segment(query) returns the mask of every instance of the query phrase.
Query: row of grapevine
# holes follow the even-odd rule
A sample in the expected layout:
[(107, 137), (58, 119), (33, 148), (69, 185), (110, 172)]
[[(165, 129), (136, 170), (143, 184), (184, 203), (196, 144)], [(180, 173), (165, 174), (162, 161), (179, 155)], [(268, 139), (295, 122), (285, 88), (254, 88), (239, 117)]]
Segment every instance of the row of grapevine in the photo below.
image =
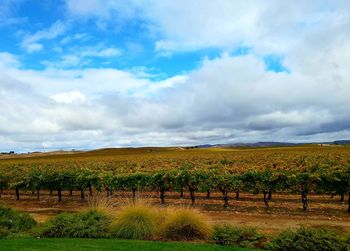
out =
[(281, 192), (300, 193), (304, 210), (308, 209), (308, 194), (312, 192), (323, 194), (338, 194), (343, 198), (347, 194), (350, 213), (350, 166), (333, 166), (316, 164), (298, 169), (283, 169), (271, 167), (259, 169), (255, 168), (235, 170), (230, 168), (224, 164), (212, 165), (207, 168), (197, 167), (190, 163), (184, 162), (177, 168), (153, 170), (145, 170), (134, 165), (127, 165), (123, 168), (99, 168), (91, 169), (73, 165), (63, 168), (59, 164), (34, 165), (30, 166), (22, 165), (1, 166), (0, 173), (0, 196), (4, 189), (14, 189), (18, 201), (22, 190), (36, 191), (38, 198), (41, 190), (57, 191), (58, 200), (62, 201), (62, 191), (80, 191), (82, 201), (87, 190), (91, 193), (93, 189), (100, 191), (105, 190), (108, 196), (114, 191), (130, 191), (134, 200), (137, 191), (158, 191), (160, 195), (160, 203), (165, 204), (165, 195), (167, 191), (178, 191), (183, 197), (183, 190), (189, 191), (192, 203), (195, 204), (197, 192), (208, 192), (208, 197), (211, 191), (221, 191), (225, 208), (229, 205), (229, 193), (235, 193), (239, 197), (239, 192), (262, 193), (264, 203), (267, 208), (274, 192)]

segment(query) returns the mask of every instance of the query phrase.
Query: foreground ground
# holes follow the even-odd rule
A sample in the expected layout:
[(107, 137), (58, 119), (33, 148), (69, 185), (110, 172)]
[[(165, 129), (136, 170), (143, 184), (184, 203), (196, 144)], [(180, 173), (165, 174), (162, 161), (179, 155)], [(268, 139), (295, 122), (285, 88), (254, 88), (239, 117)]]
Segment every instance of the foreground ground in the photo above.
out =
[(85, 250), (94, 251), (102, 250), (106, 251), (110, 250), (117, 251), (131, 251), (135, 250), (140, 251), (149, 251), (153, 250), (162, 251), (231, 251), (254, 251), (251, 249), (241, 249), (227, 248), (215, 245), (191, 243), (169, 242), (141, 241), (122, 240), (102, 239), (27, 239), (5, 240), (0, 240), (0, 250), (9, 251), (13, 250), (30, 251), (40, 251), (38, 250), (46, 251), (53, 250), (58, 251), (62, 250), (67, 251), (81, 251)]
[[(265, 209), (261, 194), (255, 195), (243, 192), (238, 200), (230, 198), (230, 208), (224, 209), (222, 204), (221, 195), (217, 193), (212, 194), (210, 199), (206, 198), (206, 194), (202, 193), (197, 195), (196, 208), (200, 209), (207, 217), (210, 222), (214, 224), (221, 223), (230, 223), (239, 226), (254, 226), (264, 233), (276, 233), (287, 228), (296, 228), (302, 225), (321, 227), (327, 226), (339, 230), (343, 232), (350, 231), (350, 215), (346, 211), (346, 204), (339, 202), (339, 198), (335, 198), (331, 199), (330, 196), (310, 195), (309, 212), (304, 212), (301, 207), (300, 198), (298, 195), (279, 194), (274, 194), (272, 202), (270, 204), (270, 209)], [(20, 201), (16, 201), (13, 192), (6, 191), (4, 196), (0, 200), (4, 204), (29, 213), (39, 222), (44, 222), (49, 218), (62, 212), (74, 212), (86, 210), (88, 208), (88, 197), (84, 203), (80, 201), (78, 192), (73, 193), (73, 196), (69, 196), (68, 192), (64, 193), (62, 202), (58, 204), (56, 196), (51, 196), (45, 191), (39, 200), (29, 192), (22, 195)], [(190, 206), (190, 201), (187, 194), (184, 199), (179, 199), (178, 193), (166, 193), (166, 206)], [(114, 193), (112, 200), (116, 211), (119, 206), (130, 202), (130, 193)], [(142, 200), (155, 206), (159, 206), (158, 193), (137, 193)]]

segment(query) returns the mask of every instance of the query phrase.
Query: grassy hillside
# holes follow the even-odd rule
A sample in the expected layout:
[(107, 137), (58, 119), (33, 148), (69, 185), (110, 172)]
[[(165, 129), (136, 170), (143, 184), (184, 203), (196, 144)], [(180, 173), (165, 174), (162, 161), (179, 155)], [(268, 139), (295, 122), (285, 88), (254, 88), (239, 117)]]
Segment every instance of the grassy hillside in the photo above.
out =
[(18, 160), (22, 161), (29, 160), (29, 161), (36, 160), (74, 159), (91, 158), (99, 158), (128, 159), (130, 160), (136, 157), (155, 158), (153, 157), (176, 158), (183, 158), (196, 156), (196, 157), (205, 155), (214, 157), (220, 155), (231, 155), (238, 152), (243, 153), (266, 152), (264, 153), (279, 152), (312, 152), (345, 151), (349, 152), (349, 148), (345, 146), (329, 146), (307, 145), (300, 145), (302, 146), (270, 147), (231, 147), (221, 148), (217, 147), (213, 148), (198, 148), (188, 149), (180, 147), (151, 147), (129, 148), (107, 148), (88, 151), (70, 151), (39, 153), (11, 155), (0, 155), (0, 162), (4, 162), (14, 160)]

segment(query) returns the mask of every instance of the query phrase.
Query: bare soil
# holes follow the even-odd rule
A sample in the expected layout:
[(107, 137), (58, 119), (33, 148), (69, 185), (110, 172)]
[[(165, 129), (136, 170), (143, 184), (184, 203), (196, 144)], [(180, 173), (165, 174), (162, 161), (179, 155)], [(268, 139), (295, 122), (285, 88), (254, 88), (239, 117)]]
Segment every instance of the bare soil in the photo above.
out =
[[(206, 193), (197, 193), (195, 207), (201, 210), (203, 214), (208, 216), (208, 220), (214, 224), (221, 223), (228, 223), (240, 226), (254, 226), (265, 233), (275, 233), (287, 228), (296, 228), (302, 225), (320, 227), (331, 227), (343, 232), (350, 232), (350, 215), (347, 211), (347, 203), (340, 202), (338, 196), (332, 199), (327, 195), (309, 195), (309, 210), (303, 212), (300, 196), (287, 194), (273, 194), (272, 200), (268, 209), (265, 207), (262, 194), (254, 195), (246, 193), (241, 193), (239, 199), (235, 199), (235, 194), (229, 194), (232, 196), (229, 201), (230, 207), (224, 208), (220, 192), (211, 194), (210, 198), (206, 198)], [(21, 192), (21, 196), (19, 201), (16, 200), (13, 191), (6, 191), (0, 200), (5, 205), (10, 206), (24, 212), (28, 212), (39, 222), (44, 222), (49, 218), (63, 212), (75, 212), (85, 210), (88, 206), (88, 192), (85, 201), (80, 201), (80, 192), (73, 192), (73, 196), (69, 196), (69, 192), (63, 192), (63, 201), (58, 203), (56, 195), (50, 196), (48, 191), (42, 191), (39, 200), (30, 192)], [(179, 198), (179, 194), (174, 192), (167, 192), (165, 198), (166, 206), (182, 206), (191, 207), (191, 201), (186, 193), (184, 198)], [(116, 207), (116, 211), (119, 205), (130, 202), (131, 193), (127, 192), (120, 192), (112, 194), (112, 200)], [(142, 200), (153, 205), (159, 205), (158, 193), (143, 192), (136, 195)], [(104, 192), (98, 196), (105, 196)]]

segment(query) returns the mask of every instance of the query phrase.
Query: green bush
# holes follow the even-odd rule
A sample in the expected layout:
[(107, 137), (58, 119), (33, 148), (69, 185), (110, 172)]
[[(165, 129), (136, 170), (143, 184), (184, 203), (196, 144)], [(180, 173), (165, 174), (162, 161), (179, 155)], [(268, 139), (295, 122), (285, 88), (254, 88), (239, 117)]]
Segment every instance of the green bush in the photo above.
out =
[(19, 233), (31, 229), (36, 223), (35, 221), (29, 214), (25, 213), (21, 213), (15, 210), (0, 205), (0, 239), (6, 237), (15, 233)]
[(344, 241), (346, 246), (347, 246), (348, 250), (350, 250), (350, 232), (348, 232), (347, 235), (344, 236), (343, 241)]
[(295, 231), (287, 230), (282, 232), (266, 246), (269, 250), (288, 251), (336, 251), (347, 250), (347, 246), (346, 242), (339, 237), (339, 234), (333, 231), (325, 229), (313, 228), (302, 227)]
[(112, 225), (111, 229), (112, 235), (118, 238), (133, 239), (151, 239), (155, 234), (157, 226), (157, 217), (153, 209), (149, 206), (140, 204), (142, 205), (137, 205), (127, 206), (121, 210), (121, 212), (117, 215), (117, 219)]
[(167, 239), (174, 240), (208, 240), (212, 233), (212, 228), (201, 215), (200, 213), (195, 210), (189, 209), (182, 209), (178, 210), (175, 210), (166, 220), (162, 228), (162, 236)]
[(213, 235), (213, 240), (219, 245), (236, 247), (255, 248), (262, 247), (262, 243), (265, 239), (264, 235), (259, 234), (255, 228), (251, 227), (237, 227), (225, 224), (225, 225), (216, 226)]
[(109, 218), (105, 215), (101, 213), (93, 211), (87, 211), (89, 212), (77, 213), (64, 213), (57, 216), (47, 222), (43, 227), (41, 231), (41, 237), (61, 237), (92, 238), (100, 238), (109, 236), (109, 226), (111, 222)]

